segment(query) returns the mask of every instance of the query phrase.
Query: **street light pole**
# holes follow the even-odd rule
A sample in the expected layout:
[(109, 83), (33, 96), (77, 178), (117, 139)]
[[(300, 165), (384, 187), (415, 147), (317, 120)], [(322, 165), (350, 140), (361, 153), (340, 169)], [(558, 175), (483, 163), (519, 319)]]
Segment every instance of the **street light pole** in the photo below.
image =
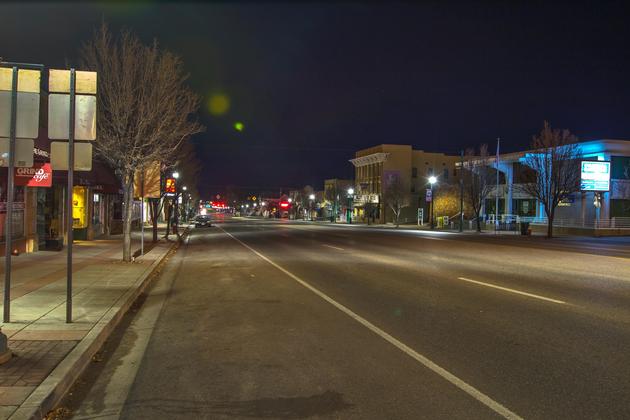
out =
[(464, 151), (462, 148), (460, 155), (460, 174), (459, 172), (460, 178), (460, 215), (459, 232), (463, 232), (464, 214), (464, 180), (463, 175), (464, 155)]
[(352, 210), (353, 202), (354, 188), (349, 188), (347, 191), (348, 195), (348, 199), (347, 218), (347, 222), (352, 225), (352, 218), (353, 208)]
[(310, 194), (309, 197), (309, 217), (310, 221), (313, 221), (313, 200), (315, 199), (315, 195), (314, 194)]
[(175, 212), (173, 221), (174, 221), (175, 232), (177, 237), (179, 238), (178, 218), (179, 202), (179, 187), (178, 183), (179, 173), (175, 171), (172, 175), (172, 177), (176, 180), (175, 185), (175, 199), (174, 210)]
[(431, 223), (430, 221), (431, 229), (433, 230), (435, 226), (434, 221), (434, 203), (435, 199), (434, 194), (434, 184), (437, 182), (437, 178), (434, 176), (430, 176), (429, 179), (431, 194), (430, 211), (430, 215)]

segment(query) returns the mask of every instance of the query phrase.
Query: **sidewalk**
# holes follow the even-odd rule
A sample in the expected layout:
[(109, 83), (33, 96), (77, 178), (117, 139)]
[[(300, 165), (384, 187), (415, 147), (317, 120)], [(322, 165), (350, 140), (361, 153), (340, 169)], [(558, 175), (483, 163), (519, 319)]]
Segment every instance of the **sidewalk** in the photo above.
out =
[[(145, 255), (137, 258), (134, 263), (122, 263), (122, 237), (100, 240), (75, 242), (73, 249), (73, 323), (66, 324), (66, 252), (45, 251), (17, 256), (12, 258), (11, 323), (0, 324), (2, 331), (9, 339), (9, 347), (15, 356), (0, 367), (0, 419), (42, 419), (79, 375), (130, 306), (148, 283), (150, 275), (175, 244), (175, 235), (168, 241), (162, 239), (148, 251), (151, 244), (149, 229), (145, 234)], [(139, 233), (135, 233), (131, 252), (139, 248)], [(4, 258), (0, 264), (0, 277), (4, 282)], [(0, 291), (0, 313), (3, 295)]]

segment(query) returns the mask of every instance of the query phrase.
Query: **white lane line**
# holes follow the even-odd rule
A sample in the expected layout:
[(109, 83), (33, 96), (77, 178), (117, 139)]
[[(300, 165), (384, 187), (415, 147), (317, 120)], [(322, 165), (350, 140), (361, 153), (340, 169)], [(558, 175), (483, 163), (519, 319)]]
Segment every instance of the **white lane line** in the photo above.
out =
[(326, 244), (322, 244), (322, 246), (323, 246), (337, 250), (344, 251), (344, 249), (339, 247), (334, 246)]
[(431, 236), (420, 235), (416, 237), (422, 239), (439, 240), (447, 240), (444, 238), (435, 237)]
[(364, 326), (420, 363), (478, 401), (491, 409), (506, 419), (522, 419), (522, 418), (501, 404), (443, 368), (436, 364), (426, 357), (418, 353), (411, 348), (338, 302), (300, 278), (282, 267), (234, 236), (220, 227), (222, 231), (248, 249), (259, 257), (285, 274), (333, 306)]
[(488, 283), (478, 281), (463, 277), (458, 277), (458, 279), (464, 281), (484, 286), (501, 290), (508, 292), (525, 296), (546, 301), (558, 304), (566, 304), (566, 301), (558, 300), (542, 296), (521, 291), (500, 286)]

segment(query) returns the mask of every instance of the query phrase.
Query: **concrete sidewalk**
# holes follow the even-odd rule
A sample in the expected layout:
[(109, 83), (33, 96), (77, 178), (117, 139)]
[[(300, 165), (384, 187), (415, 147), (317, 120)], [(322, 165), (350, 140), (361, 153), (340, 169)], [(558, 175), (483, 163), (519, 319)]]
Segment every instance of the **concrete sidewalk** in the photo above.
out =
[[(11, 323), (0, 324), (1, 331), (8, 336), (13, 358), (0, 366), (0, 419), (41, 419), (59, 400), (82, 371), (124, 314), (148, 283), (152, 273), (176, 243), (174, 234), (169, 241), (162, 239), (143, 256), (136, 259), (134, 263), (122, 263), (122, 238), (75, 242), (73, 250), (73, 324), (65, 323), (66, 305), (66, 252), (44, 251), (12, 258)], [(139, 248), (139, 235), (135, 234), (132, 250)], [(4, 282), (4, 268), (2, 263), (0, 270)], [(145, 239), (146, 252), (151, 240)]]

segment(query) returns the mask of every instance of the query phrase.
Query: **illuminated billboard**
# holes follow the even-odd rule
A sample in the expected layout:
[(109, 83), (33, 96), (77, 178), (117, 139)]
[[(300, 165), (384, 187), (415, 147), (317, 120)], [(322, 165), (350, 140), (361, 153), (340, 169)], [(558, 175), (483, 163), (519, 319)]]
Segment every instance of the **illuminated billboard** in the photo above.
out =
[(176, 180), (173, 178), (167, 178), (165, 182), (165, 192), (168, 194), (172, 194), (176, 193)]
[(610, 191), (610, 167), (611, 163), (606, 161), (581, 161), (581, 179), (580, 183), (582, 191)]

